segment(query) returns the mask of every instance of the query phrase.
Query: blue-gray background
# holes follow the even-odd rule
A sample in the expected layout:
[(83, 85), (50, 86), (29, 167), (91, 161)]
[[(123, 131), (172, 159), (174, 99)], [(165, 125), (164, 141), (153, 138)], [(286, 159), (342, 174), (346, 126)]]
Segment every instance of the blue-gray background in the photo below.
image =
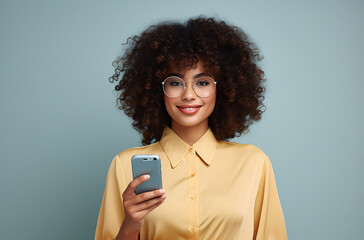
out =
[(249, 134), (234, 140), (243, 143), (251, 143), (260, 147), (269, 155), (272, 162), (290, 239), (362, 239), (364, 233), (363, 140), (363, 107), (364, 1), (147, 1), (25, 1), (0, 0), (0, 73), (1, 85), (0, 104), (1, 108), (0, 129), (0, 239), (92, 239), (94, 233), (108, 167), (113, 157), (123, 150), (140, 144), (140, 136), (131, 127), (130, 122), (115, 106), (116, 94), (107, 79), (114, 72), (111, 63), (122, 50), (121, 44), (129, 36), (137, 34), (151, 24), (170, 19), (181, 20), (202, 14), (218, 17), (244, 29), (257, 44), (265, 58), (262, 63), (267, 79), (266, 111), (262, 120), (253, 126)]

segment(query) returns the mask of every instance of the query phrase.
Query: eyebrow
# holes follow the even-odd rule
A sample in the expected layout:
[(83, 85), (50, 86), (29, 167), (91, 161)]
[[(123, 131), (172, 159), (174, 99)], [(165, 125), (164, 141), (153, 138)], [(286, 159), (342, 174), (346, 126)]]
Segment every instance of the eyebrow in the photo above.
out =
[[(211, 75), (207, 73), (203, 72), (204, 73), (199, 73), (193, 76), (194, 79), (198, 78), (202, 76), (206, 76), (211, 77)], [(173, 76), (175, 76), (183, 79), (184, 76), (180, 74), (176, 73), (170, 73), (168, 76), (168, 77)]]

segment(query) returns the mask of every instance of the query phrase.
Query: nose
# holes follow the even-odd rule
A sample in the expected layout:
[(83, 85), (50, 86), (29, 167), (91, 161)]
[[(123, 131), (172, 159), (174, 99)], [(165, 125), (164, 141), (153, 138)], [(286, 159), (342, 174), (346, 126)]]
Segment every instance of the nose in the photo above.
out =
[(191, 80), (187, 80), (185, 83), (186, 88), (181, 97), (182, 97), (183, 100), (192, 100), (196, 99), (196, 94), (193, 89), (193, 81)]

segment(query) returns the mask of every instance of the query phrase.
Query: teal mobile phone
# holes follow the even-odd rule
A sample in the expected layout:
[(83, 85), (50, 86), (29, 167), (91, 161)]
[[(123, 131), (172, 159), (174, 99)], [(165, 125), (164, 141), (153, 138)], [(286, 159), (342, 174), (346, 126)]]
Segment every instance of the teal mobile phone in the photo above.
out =
[(132, 164), (133, 179), (146, 174), (150, 175), (150, 179), (145, 182), (144, 182), (137, 187), (135, 193), (137, 194), (145, 192), (151, 191), (162, 188), (162, 184), (161, 167), (160, 157), (157, 155), (134, 155), (131, 160)]

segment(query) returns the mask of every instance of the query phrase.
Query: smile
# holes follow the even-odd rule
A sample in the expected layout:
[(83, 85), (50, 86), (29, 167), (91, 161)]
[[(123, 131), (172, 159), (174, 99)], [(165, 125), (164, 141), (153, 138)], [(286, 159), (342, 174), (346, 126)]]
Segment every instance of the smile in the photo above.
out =
[(178, 109), (185, 114), (190, 114), (188, 115), (196, 113), (201, 107), (201, 105), (196, 105), (192, 106), (177, 106)]

